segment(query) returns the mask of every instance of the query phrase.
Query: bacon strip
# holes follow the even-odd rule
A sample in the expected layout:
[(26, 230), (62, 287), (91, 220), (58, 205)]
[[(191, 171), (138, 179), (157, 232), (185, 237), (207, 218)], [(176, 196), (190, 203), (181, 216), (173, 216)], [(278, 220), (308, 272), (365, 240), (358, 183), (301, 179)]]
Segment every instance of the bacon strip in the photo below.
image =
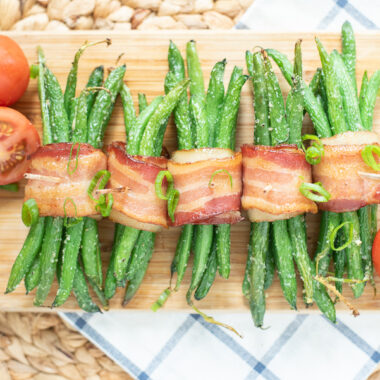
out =
[[(59, 143), (55, 144), (51, 144), (40, 147), (32, 156), (31, 164), (28, 170), (28, 173), (61, 179), (61, 181), (57, 182), (39, 179), (29, 179), (25, 188), (25, 200), (32, 198), (36, 200), (39, 210), (41, 216), (65, 216), (64, 207), (64, 203), (66, 199), (71, 198), (75, 205), (68, 201), (65, 203), (66, 215), (71, 217), (94, 216), (98, 214), (95, 208), (95, 202), (88, 197), (87, 191), (93, 177), (100, 170), (106, 169), (107, 160), (105, 155), (102, 151), (84, 143), (79, 144), (74, 144), (71, 159), (69, 160), (72, 143)], [(74, 171), (76, 163), (76, 155), (79, 148), (77, 169)], [(70, 164), (70, 174), (66, 168), (70, 160)]]
[(111, 173), (111, 178), (108, 184), (109, 188), (125, 187), (128, 191), (121, 193), (113, 193), (114, 202), (110, 217), (115, 222), (120, 223), (131, 227), (153, 232), (157, 232), (163, 227), (167, 228), (167, 208), (166, 201), (158, 198), (155, 192), (155, 180), (159, 172), (166, 169), (167, 165), (167, 159), (163, 157), (130, 156), (126, 154), (125, 144), (121, 142), (113, 142), (108, 148), (108, 169)]
[(304, 152), (293, 145), (281, 145), (273, 147), (269, 146), (253, 145), (243, 145), (241, 149), (243, 157), (243, 181), (244, 187), (242, 201), (242, 205), (244, 209), (248, 210), (249, 219), (254, 222), (271, 221), (287, 219), (306, 212), (317, 213), (317, 207), (314, 202), (305, 197), (300, 193), (299, 188), (302, 182), (311, 182), (311, 166), (306, 162)]
[[(173, 176), (175, 188), (179, 191), (180, 195), (178, 204), (175, 213), (174, 227), (187, 224), (231, 224), (239, 222), (242, 218), (240, 212), (240, 199), (242, 190), (241, 177), (241, 153), (236, 153), (229, 149), (211, 148), (202, 148), (189, 150), (177, 151), (173, 154), (172, 158), (168, 163), (168, 168)], [(212, 176), (217, 170), (224, 170), (214, 176), (210, 185), (209, 183)], [(229, 172), (232, 178), (232, 189), (229, 176), (225, 171)]]
[(368, 145), (380, 145), (380, 140), (376, 133), (365, 131), (359, 132), (347, 132), (328, 138), (320, 139), (324, 145), (324, 156), (319, 164), (313, 167), (313, 172), (314, 180), (321, 182), (323, 186), (331, 195), (330, 201), (323, 203), (319, 203), (319, 208), (326, 211), (341, 212), (354, 211), (367, 205), (380, 203), (380, 184), (379, 180), (370, 178), (360, 173), (376, 173), (373, 169), (366, 165), (361, 155), (361, 151)]

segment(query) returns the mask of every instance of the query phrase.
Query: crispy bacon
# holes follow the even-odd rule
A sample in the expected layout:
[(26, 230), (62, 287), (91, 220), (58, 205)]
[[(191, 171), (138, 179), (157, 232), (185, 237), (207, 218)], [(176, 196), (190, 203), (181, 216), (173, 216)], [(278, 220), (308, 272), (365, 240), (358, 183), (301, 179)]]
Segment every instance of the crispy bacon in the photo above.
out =
[(254, 222), (271, 221), (285, 219), (307, 212), (317, 213), (317, 207), (314, 202), (305, 197), (300, 193), (299, 188), (302, 182), (311, 182), (311, 166), (306, 162), (304, 152), (293, 145), (281, 145), (273, 147), (269, 146), (253, 145), (243, 145), (241, 149), (243, 157), (243, 181), (244, 187), (243, 191), (242, 204), (243, 208), (248, 210), (249, 219)]
[[(240, 212), (240, 199), (242, 190), (241, 177), (241, 153), (236, 153), (229, 149), (210, 148), (176, 151), (168, 163), (168, 168), (173, 176), (175, 188), (179, 191), (180, 195), (175, 214), (174, 227), (186, 224), (232, 224), (242, 220)], [(232, 189), (231, 184), (229, 174), (232, 178)]]
[[(93, 177), (100, 170), (106, 169), (107, 162), (105, 154), (100, 150), (95, 148), (88, 144), (83, 143), (79, 144), (65, 143), (59, 143), (55, 144), (51, 144), (40, 147), (32, 156), (32, 160), (28, 172), (35, 175), (37, 179), (29, 179), (25, 188), (25, 200), (32, 198), (36, 200), (39, 210), (41, 216), (65, 216), (66, 209), (66, 216), (74, 217), (89, 216), (94, 216), (99, 213), (95, 210), (95, 202), (88, 197), (87, 191)], [(64, 209), (65, 200), (70, 198), (74, 202), (75, 208), (71, 201), (67, 201)], [(75, 158), (79, 148), (78, 159)], [(70, 161), (70, 152), (73, 145), (73, 147)]]
[(130, 156), (126, 154), (125, 144), (121, 142), (113, 142), (108, 148), (108, 169), (111, 173), (111, 178), (108, 184), (109, 188), (125, 187), (127, 191), (120, 193), (115, 193), (113, 207), (110, 215), (110, 219), (118, 223), (143, 230), (155, 232), (159, 231), (163, 227), (167, 227), (167, 220), (166, 201), (158, 198), (155, 192), (155, 180), (159, 172), (166, 169), (167, 165), (167, 159), (163, 157)]
[(354, 211), (366, 205), (380, 203), (380, 183), (378, 179), (370, 179), (371, 175), (366, 175), (366, 173), (376, 173), (373, 169), (365, 164), (361, 155), (361, 151), (367, 145), (380, 145), (380, 140), (376, 133), (365, 131), (359, 132), (347, 132), (328, 138), (320, 139), (324, 145), (324, 155), (320, 163), (313, 167), (313, 172), (314, 180), (321, 182), (323, 186), (331, 195), (330, 201), (323, 203), (319, 203), (319, 208), (323, 210), (338, 212)]

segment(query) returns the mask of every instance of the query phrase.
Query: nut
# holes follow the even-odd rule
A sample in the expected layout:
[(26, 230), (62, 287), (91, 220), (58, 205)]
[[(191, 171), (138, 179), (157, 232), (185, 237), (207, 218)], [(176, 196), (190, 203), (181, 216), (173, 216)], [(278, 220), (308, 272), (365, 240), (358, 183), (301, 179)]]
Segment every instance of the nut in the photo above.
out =
[(99, 18), (97, 17), (105, 18), (111, 13), (115, 11), (121, 7), (120, 2), (117, 0), (96, 0), (95, 4), (95, 8), (93, 14), (94, 18)]
[(23, 13), (23, 16), (24, 18), (35, 14), (41, 13), (45, 13), (46, 11), (46, 9), (42, 6), (38, 4), (36, 4), (32, 6), (28, 11)]
[(116, 22), (113, 29), (115, 30), (122, 31), (126, 31), (131, 30), (132, 26), (131, 27), (131, 23), (127, 22)]
[(232, 18), (236, 17), (239, 13), (241, 9), (239, 2), (236, 0), (219, 0), (217, 1), (216, 1), (214, 6), (214, 10), (218, 12), (226, 15), (231, 18)]
[(67, 31), (70, 29), (62, 22), (57, 20), (53, 20), (49, 22), (45, 29), (47, 31)]
[(168, 16), (155, 16), (147, 18), (146, 18), (143, 23), (142, 22), (138, 28), (138, 30), (150, 30), (171, 29), (186, 29), (185, 25), (179, 21), (175, 21), (172, 17)]
[(160, 5), (161, 1), (159, 0), (122, 0), (122, 4), (134, 8), (138, 8), (149, 9), (153, 11), (157, 11)]
[(203, 22), (202, 17), (202, 15), (198, 14), (179, 14), (175, 16), (175, 20), (182, 22), (187, 28), (192, 29), (206, 29), (208, 28), (207, 24)]
[(70, 4), (70, 0), (52, 0), (48, 3), (47, 12), (50, 20), (51, 19), (63, 20), (63, 12), (66, 7)]
[(63, 17), (64, 19), (69, 18), (75, 18), (77, 17), (90, 15), (94, 10), (95, 6), (95, 0), (73, 0), (64, 8), (63, 13)]
[(94, 22), (92, 17), (90, 16), (81, 16), (75, 21), (74, 25), (74, 29), (79, 30), (83, 30), (92, 29), (93, 27)]
[(137, 10), (136, 10), (131, 20), (132, 29), (137, 29), (140, 24), (150, 15), (151, 11), (147, 9), (139, 9)]
[(36, 4), (36, 0), (24, 0), (26, 1), (22, 1), (22, 13), (23, 17), (26, 17), (26, 15), (30, 8), (31, 8)]
[(159, 16), (171, 15), (175, 15), (179, 13), (191, 13), (194, 7), (194, 1), (192, 0), (164, 0), (161, 4), (158, 13)]
[(19, 21), (15, 24), (13, 25), (12, 30), (20, 31), (31, 30), (44, 30), (48, 24), (49, 23), (49, 19), (46, 13), (40, 13), (25, 18)]
[(20, 5), (18, 0), (0, 0), (0, 30), (9, 30), (15, 22), (19, 20), (21, 18)]
[(234, 23), (233, 22), (230, 18), (215, 11), (208, 11), (203, 14), (203, 18), (205, 23), (207, 24), (210, 29), (230, 29), (234, 27)]
[(134, 10), (131, 8), (127, 6), (122, 6), (117, 10), (111, 13), (107, 18), (109, 20), (115, 22), (129, 22), (131, 19), (134, 13)]
[(213, 9), (213, 1), (211, 0), (195, 0), (194, 3), (194, 8), (193, 13), (202, 13), (209, 10)]
[(94, 27), (96, 29), (100, 29), (109, 30), (113, 29), (113, 24), (110, 20), (102, 18), (98, 18), (95, 20)]

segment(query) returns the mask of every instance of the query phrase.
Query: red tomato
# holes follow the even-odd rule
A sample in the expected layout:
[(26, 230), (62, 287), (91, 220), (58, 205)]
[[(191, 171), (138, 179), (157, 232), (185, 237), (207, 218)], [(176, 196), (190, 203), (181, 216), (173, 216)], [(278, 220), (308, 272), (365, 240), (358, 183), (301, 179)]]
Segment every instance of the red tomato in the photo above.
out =
[(378, 275), (380, 275), (380, 230), (379, 230), (376, 235), (373, 243), (372, 250), (372, 259), (373, 261), (374, 267)]
[(0, 185), (3, 185), (19, 181), (27, 169), (30, 159), (30, 155), (36, 151), (40, 144), (39, 135), (35, 128), (27, 118), (19, 112), (11, 108), (4, 107), (0, 107)]
[(30, 71), (28, 62), (20, 46), (12, 39), (6, 36), (0, 35), (0, 106), (9, 106), (16, 102), (25, 92), (29, 83)]

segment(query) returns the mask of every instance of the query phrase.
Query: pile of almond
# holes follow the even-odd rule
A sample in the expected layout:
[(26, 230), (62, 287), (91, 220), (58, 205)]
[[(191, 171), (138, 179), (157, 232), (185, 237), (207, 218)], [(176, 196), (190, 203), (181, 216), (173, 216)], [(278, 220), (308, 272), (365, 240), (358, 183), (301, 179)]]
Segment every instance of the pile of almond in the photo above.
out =
[(251, 4), (253, 0), (119, 0), (0, 0), (0, 30), (15, 30), (19, 31), (34, 30), (58, 31), (95, 29), (118, 30), (122, 31), (131, 29), (146, 30), (169, 29), (229, 29), (233, 27), (239, 18)]

